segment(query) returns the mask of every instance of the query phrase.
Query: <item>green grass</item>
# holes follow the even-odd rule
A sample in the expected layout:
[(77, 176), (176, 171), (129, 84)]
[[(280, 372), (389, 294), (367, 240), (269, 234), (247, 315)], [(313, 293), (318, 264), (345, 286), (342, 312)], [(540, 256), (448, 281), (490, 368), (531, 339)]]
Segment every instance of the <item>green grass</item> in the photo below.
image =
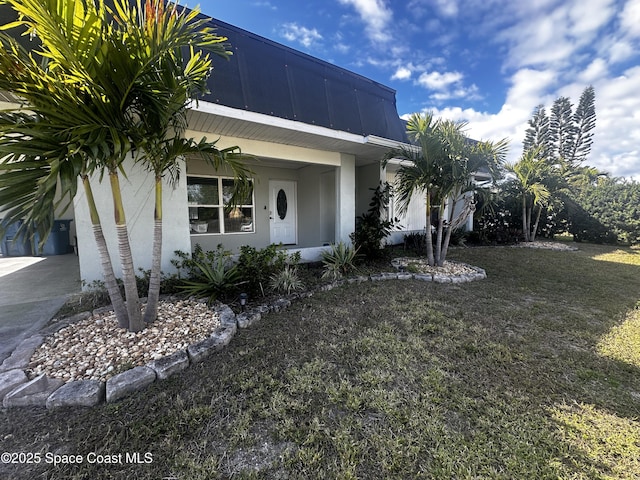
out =
[(67, 478), (208, 479), (222, 478), (503, 479), (640, 479), (640, 380), (639, 343), (640, 256), (637, 250), (580, 244), (578, 253), (516, 248), (483, 248), (453, 249), (450, 258), (485, 268), (488, 279), (468, 284), (437, 284), (409, 281), (370, 282), (341, 287), (295, 303), (286, 312), (270, 315), (250, 329), (239, 333), (225, 350), (179, 375), (115, 404), (84, 410), (55, 412), (28, 410), (0, 412), (0, 438), (5, 451), (57, 452), (66, 454), (151, 452), (154, 462), (144, 465), (28, 465), (14, 468), (0, 465), (0, 478)]

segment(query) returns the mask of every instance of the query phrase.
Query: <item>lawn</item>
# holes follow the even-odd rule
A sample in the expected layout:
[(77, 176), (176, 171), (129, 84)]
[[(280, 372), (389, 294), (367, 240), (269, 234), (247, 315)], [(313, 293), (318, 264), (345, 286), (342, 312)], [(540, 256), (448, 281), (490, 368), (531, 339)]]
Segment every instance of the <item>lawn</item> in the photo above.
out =
[[(578, 253), (518, 248), (472, 248), (452, 250), (449, 258), (485, 268), (488, 279), (466, 284), (437, 284), (413, 281), (389, 281), (347, 285), (294, 303), (287, 311), (269, 315), (248, 330), (241, 330), (226, 349), (183, 373), (118, 403), (86, 410), (13, 410), (0, 412), (0, 437), (3, 451), (41, 453), (42, 462), (28, 465), (0, 465), (0, 479), (213, 479), (217, 478), (440, 479), (640, 479), (640, 251), (582, 244)], [(82, 463), (53, 465), (45, 461), (47, 455), (82, 455)], [(143, 463), (133, 463), (135, 452)]]

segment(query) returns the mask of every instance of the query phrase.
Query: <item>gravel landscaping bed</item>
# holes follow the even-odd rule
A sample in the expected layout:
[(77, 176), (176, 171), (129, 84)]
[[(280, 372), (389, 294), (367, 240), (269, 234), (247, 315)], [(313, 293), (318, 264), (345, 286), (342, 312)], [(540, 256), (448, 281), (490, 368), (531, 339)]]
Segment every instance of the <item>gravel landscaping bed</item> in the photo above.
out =
[(532, 242), (523, 242), (513, 246), (514, 247), (545, 249), (564, 251), (577, 251), (578, 248), (564, 243), (547, 241), (536, 241)]
[(104, 382), (109, 378), (124, 370), (144, 365), (180, 350), (186, 349), (189, 345), (207, 338), (220, 324), (219, 315), (204, 303), (190, 300), (166, 300), (159, 303), (158, 316), (157, 320), (142, 331), (133, 333), (119, 327), (114, 311), (106, 311), (92, 315), (85, 319), (71, 324), (48, 336), (32, 357), (27, 373), (32, 378), (41, 374), (69, 382), (79, 380), (99, 380)]

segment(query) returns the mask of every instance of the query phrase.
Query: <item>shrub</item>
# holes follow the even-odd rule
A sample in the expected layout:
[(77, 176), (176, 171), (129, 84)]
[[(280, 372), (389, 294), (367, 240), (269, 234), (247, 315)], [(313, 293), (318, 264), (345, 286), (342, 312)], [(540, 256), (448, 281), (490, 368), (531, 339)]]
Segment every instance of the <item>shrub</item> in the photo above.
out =
[(228, 257), (220, 255), (213, 263), (195, 261), (194, 266), (200, 271), (194, 280), (185, 280), (181, 288), (184, 293), (190, 295), (200, 298), (206, 297), (210, 303), (217, 299), (226, 297), (237, 290), (238, 286), (242, 284), (241, 277), (236, 266), (229, 266)]
[(284, 269), (273, 274), (270, 279), (270, 286), (274, 291), (282, 293), (291, 294), (292, 291), (302, 290), (304, 288), (304, 284), (299, 277), (297, 267), (289, 265), (285, 265)]
[(215, 250), (209, 251), (204, 251), (200, 244), (196, 244), (191, 254), (179, 250), (173, 251), (177, 258), (171, 260), (171, 264), (178, 270), (178, 277), (192, 280), (200, 276), (201, 272), (199, 265), (206, 264), (213, 265), (217, 263), (217, 259), (222, 256), (229, 258), (231, 254), (229, 251), (225, 251), (222, 245), (218, 244)]
[(356, 230), (349, 236), (358, 251), (367, 259), (377, 259), (383, 257), (385, 252), (384, 245), (384, 241), (395, 225), (396, 219), (392, 221), (385, 218), (387, 214), (391, 192), (391, 188), (389, 184), (385, 182), (374, 189), (373, 197), (370, 203), (368, 213), (356, 217)]
[[(180, 288), (183, 283), (183, 281), (178, 274), (172, 274), (168, 275), (161, 271), (161, 277), (160, 294), (174, 294), (180, 292)], [(136, 275), (136, 281), (138, 290), (140, 297), (146, 296), (149, 289), (149, 283), (151, 270), (146, 270), (139, 268), (140, 275)]]
[(172, 277), (172, 281), (180, 284), (175, 288), (180, 292), (198, 297), (207, 297), (209, 302), (219, 298), (225, 298), (236, 292), (243, 282), (236, 267), (232, 265), (231, 252), (226, 250), (219, 244), (215, 250), (205, 251), (197, 243), (191, 255), (178, 250), (174, 252), (177, 258), (170, 262), (179, 270), (177, 276)]
[(300, 260), (300, 256), (299, 252), (289, 256), (285, 250), (278, 250), (279, 245), (273, 244), (261, 250), (246, 245), (241, 247), (237, 266), (239, 274), (244, 282), (244, 287), (248, 294), (255, 296), (260, 295), (264, 296), (270, 285), (270, 281), (272, 276), (283, 271), (287, 265), (296, 266)]
[(324, 268), (323, 278), (330, 278), (335, 280), (356, 270), (354, 262), (358, 250), (341, 242), (337, 243), (339, 244), (332, 244), (330, 251), (323, 251), (322, 256), (322, 261)]
[(426, 254), (426, 231), (421, 232), (414, 232), (404, 235), (404, 248), (414, 250), (418, 254)]

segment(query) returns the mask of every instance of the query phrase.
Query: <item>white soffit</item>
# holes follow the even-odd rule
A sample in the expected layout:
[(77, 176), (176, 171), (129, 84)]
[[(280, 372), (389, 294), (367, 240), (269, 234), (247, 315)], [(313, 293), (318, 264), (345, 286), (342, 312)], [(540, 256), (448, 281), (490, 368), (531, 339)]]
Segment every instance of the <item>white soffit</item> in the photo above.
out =
[[(225, 106), (208, 102), (192, 102), (189, 114), (189, 129), (205, 133), (212, 133), (216, 135), (250, 139), (329, 151), (352, 154), (356, 155), (356, 164), (360, 165), (377, 161), (381, 161), (383, 156), (389, 149), (388, 143), (380, 142), (371, 142), (369, 137), (319, 126)], [(392, 141), (379, 137), (374, 137), (381, 140)], [(395, 142), (395, 146), (399, 146), (399, 142)]]

